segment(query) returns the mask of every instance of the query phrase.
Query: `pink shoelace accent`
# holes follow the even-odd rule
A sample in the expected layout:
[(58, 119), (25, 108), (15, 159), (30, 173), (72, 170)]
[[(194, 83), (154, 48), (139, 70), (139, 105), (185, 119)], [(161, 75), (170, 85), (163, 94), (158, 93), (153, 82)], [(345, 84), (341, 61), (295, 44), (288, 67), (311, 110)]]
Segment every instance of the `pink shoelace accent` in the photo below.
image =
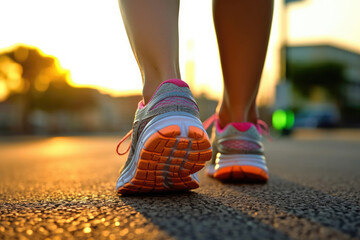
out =
[(265, 122), (261, 120), (257, 120), (257, 125), (259, 130), (260, 128), (260, 134), (264, 135), (271, 141), (273, 140), (271, 136), (270, 135), (270, 131), (268, 126)]
[(212, 115), (207, 119), (203, 122), (203, 125), (206, 131), (208, 129), (218, 117), (216, 113)]
[(126, 139), (130, 137), (133, 132), (132, 128), (120, 141), (117, 146), (116, 151), (117, 154), (121, 156), (121, 155), (125, 155), (130, 149), (131, 145), (131, 141), (129, 144), (127, 149), (123, 152), (119, 152), (119, 149), (121, 145)]

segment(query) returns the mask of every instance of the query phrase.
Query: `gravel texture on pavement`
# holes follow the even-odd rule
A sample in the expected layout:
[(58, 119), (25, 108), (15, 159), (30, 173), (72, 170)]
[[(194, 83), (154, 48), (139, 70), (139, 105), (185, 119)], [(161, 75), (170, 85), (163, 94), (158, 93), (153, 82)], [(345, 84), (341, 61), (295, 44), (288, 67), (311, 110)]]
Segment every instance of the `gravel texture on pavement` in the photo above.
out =
[(120, 137), (55, 137), (34, 139), (4, 138), (0, 140), (0, 239), (360, 239), (360, 141), (328, 140), (306, 140), (280, 139), (265, 143), (267, 158), (271, 176), (268, 184), (247, 184), (239, 183), (225, 184), (205, 176), (204, 171), (200, 171), (201, 188), (192, 191), (182, 193), (130, 196), (118, 196), (114, 190), (117, 177), (126, 157), (120, 157), (115, 154), (115, 147)]

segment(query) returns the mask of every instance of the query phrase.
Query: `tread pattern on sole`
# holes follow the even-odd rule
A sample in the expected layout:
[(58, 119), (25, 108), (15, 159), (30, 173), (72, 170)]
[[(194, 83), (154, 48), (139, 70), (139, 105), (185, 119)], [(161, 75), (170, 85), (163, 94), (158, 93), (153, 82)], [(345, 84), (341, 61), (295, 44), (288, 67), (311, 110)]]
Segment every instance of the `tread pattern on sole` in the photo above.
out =
[(123, 194), (132, 194), (140, 192), (152, 192), (175, 191), (199, 188), (199, 183), (189, 175), (201, 170), (204, 166), (206, 161), (210, 160), (212, 155), (211, 145), (207, 135), (202, 129), (194, 126), (189, 126), (187, 137), (180, 136), (181, 132), (180, 127), (176, 125), (171, 125), (159, 130), (148, 138), (143, 148), (140, 153), (137, 168), (134, 177), (122, 187), (118, 188), (118, 193)]
[(269, 177), (267, 172), (262, 169), (258, 167), (252, 166), (228, 166), (230, 167), (226, 167), (216, 170), (213, 176), (215, 178), (219, 180), (226, 181), (237, 181), (241, 180), (246, 181), (259, 181), (264, 182), (268, 181)]

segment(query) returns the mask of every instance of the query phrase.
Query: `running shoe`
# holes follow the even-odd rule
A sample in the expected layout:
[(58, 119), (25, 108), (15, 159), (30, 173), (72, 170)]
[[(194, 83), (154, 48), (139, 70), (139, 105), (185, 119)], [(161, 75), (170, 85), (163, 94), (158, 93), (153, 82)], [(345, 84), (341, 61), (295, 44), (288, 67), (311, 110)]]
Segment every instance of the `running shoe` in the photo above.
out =
[(219, 123), (217, 115), (214, 115), (204, 122), (205, 129), (208, 127), (214, 122), (212, 142), (213, 152), (212, 159), (206, 170), (207, 175), (219, 180), (226, 181), (238, 180), (241, 181), (256, 181), (265, 182), (269, 179), (268, 167), (267, 169), (264, 153), (264, 148), (262, 142), (262, 135), (265, 134), (269, 137), (267, 124), (262, 121), (260, 119), (256, 125), (250, 122), (236, 123), (238, 122), (231, 123), (222, 128)]
[[(117, 181), (116, 190), (119, 194), (131, 194), (145, 192), (156, 192), (171, 191), (195, 189), (199, 187), (199, 182), (196, 173), (204, 167), (206, 161), (210, 160), (212, 155), (211, 145), (207, 134), (199, 118), (199, 112), (198, 107), (192, 95), (188, 85), (183, 80), (173, 79), (164, 82), (160, 85), (148, 103), (145, 106), (142, 101), (139, 104), (133, 125), (133, 130), (128, 133), (120, 142), (117, 148), (118, 154), (123, 155), (130, 149), (128, 159), (123, 168)], [(119, 153), (119, 146), (131, 135), (132, 137), (131, 144), (126, 152)]]

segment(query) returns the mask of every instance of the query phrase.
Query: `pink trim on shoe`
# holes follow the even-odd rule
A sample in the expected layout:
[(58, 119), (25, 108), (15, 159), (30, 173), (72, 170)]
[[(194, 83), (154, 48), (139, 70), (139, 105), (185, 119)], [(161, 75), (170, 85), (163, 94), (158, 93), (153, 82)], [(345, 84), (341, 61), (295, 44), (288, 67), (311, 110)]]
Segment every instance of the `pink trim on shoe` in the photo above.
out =
[(220, 125), (219, 122), (218, 114), (216, 113), (212, 115), (206, 120), (203, 123), (204, 128), (207, 129), (215, 122), (215, 124), (217, 131), (221, 133), (230, 125), (234, 126), (237, 130), (241, 131), (245, 131), (249, 130), (252, 126), (255, 126), (260, 135), (266, 135), (269, 140), (272, 141), (272, 139), (270, 135), (270, 131), (268, 126), (264, 121), (260, 120), (258, 120), (256, 124), (249, 122), (235, 122), (227, 124), (223, 129)]
[(145, 107), (145, 105), (142, 99), (138, 104), (138, 109), (141, 109)]
[(255, 126), (257, 128), (258, 132), (259, 130), (256, 125), (250, 122), (235, 122), (227, 124), (224, 128), (221, 128), (220, 124), (217, 118), (216, 120), (216, 127), (218, 132), (221, 133), (230, 125), (231, 125), (237, 129), (238, 130), (243, 132), (248, 130), (253, 126)]
[(250, 122), (236, 122), (232, 123), (229, 123), (238, 130), (241, 131), (245, 131), (249, 130), (252, 126), (256, 126), (256, 125)]
[(189, 88), (188, 84), (184, 81), (180, 79), (169, 79), (162, 83), (161, 84), (159, 87), (163, 84), (166, 83), (172, 83), (180, 87), (187, 87)]

